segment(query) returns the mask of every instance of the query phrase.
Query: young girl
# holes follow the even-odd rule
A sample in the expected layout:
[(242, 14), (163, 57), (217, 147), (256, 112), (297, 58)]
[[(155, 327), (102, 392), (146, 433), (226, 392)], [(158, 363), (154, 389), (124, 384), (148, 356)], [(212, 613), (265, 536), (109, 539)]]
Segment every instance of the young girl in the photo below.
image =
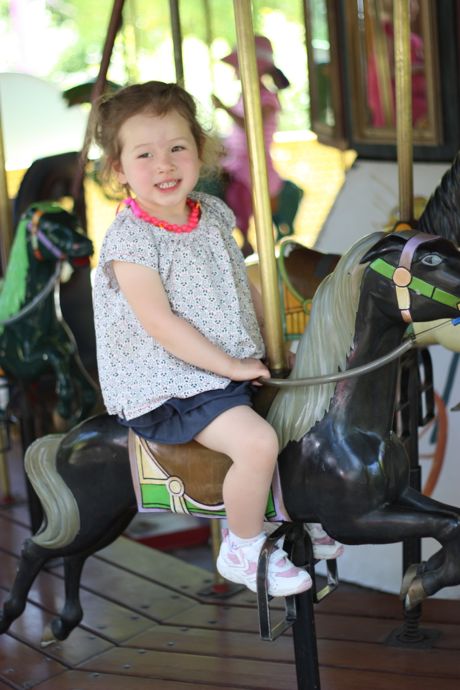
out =
[[(191, 96), (176, 84), (152, 82), (127, 87), (99, 103), (95, 117), (95, 139), (104, 153), (105, 171), (130, 193), (103, 240), (94, 286), (94, 308), (100, 383), (107, 411), (145, 438), (172, 445), (193, 440), (227, 455), (234, 461), (224, 481), (223, 492), (229, 529), (223, 540), (217, 562), (218, 573), (233, 582), (242, 583), (255, 593), (258, 556), (266, 536), (263, 530), (264, 511), (278, 453), (278, 440), (272, 427), (251, 408), (251, 382), (271, 375), (261, 360), (264, 349), (241, 252), (232, 237), (235, 216), (221, 200), (205, 194), (192, 193), (206, 158), (209, 140), (196, 118), (196, 106)], [(268, 571), (268, 592), (275, 597), (302, 592), (312, 586), (308, 572), (293, 565), (280, 548), (271, 555)]]

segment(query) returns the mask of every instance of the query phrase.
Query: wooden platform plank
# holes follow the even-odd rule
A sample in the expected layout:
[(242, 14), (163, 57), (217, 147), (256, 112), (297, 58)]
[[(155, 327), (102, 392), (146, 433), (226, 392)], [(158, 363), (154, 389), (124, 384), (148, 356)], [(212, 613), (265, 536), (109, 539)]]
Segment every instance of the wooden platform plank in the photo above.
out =
[(155, 550), (125, 537), (119, 537), (114, 543), (97, 553), (96, 558), (112, 563), (121, 569), (133, 572), (157, 583), (176, 589), (189, 596), (213, 583), (213, 574), (194, 565), (181, 561), (181, 568), (177, 568), (177, 558), (169, 554)]
[[(41, 646), (43, 632), (50, 619), (50, 615), (29, 601), (24, 614), (13, 623), (8, 632), (15, 638), (42, 653), (70, 667), (79, 664), (97, 654), (107, 650), (113, 646), (110, 642), (88, 631), (78, 627), (73, 631), (71, 637), (65, 641), (55, 642), (45, 647)], [(0, 635), (0, 650), (2, 637)]]
[(159, 625), (142, 633), (128, 641), (125, 646), (159, 651), (167, 649), (182, 653), (209, 655), (215, 656), (262, 659), (284, 662), (294, 660), (292, 639), (285, 636), (280, 638), (274, 643), (261, 640), (258, 634), (253, 634), (245, 632), (231, 632), (227, 630), (215, 630), (187, 627), (178, 627), (166, 625)]
[[(128, 686), (126, 676), (121, 677), (115, 675), (95, 673), (89, 673), (78, 671), (69, 671), (35, 686), (37, 690), (156, 690), (212, 690), (212, 687), (208, 684), (187, 683), (163, 680), (154, 685), (151, 679), (130, 677)], [(225, 685), (226, 690), (242, 690), (233, 686)]]
[(296, 681), (294, 665), (288, 663), (284, 664), (267, 661), (223, 658), (170, 652), (161, 652), (123, 648), (115, 648), (83, 664), (79, 668), (94, 672), (109, 673), (131, 677), (143, 677), (208, 684), (211, 688), (229, 685), (246, 690), (294, 690)]
[[(402, 603), (397, 595), (360, 588), (355, 591), (347, 591), (346, 595), (338, 597), (334, 594), (328, 597), (317, 606), (316, 610), (324, 614), (339, 614), (344, 616), (357, 615), (365, 617), (388, 618), (402, 619)], [(455, 624), (460, 620), (460, 600), (429, 598), (422, 603), (422, 619), (426, 622), (435, 622)]]
[(0, 679), (0, 690), (10, 690), (15, 686), (9, 685), (8, 685), (5, 683)]
[(22, 688), (31, 687), (38, 682), (49, 678), (67, 669), (64, 665), (33, 649), (8, 634), (0, 636), (0, 679), (15, 688)]
[[(404, 675), (389, 672), (385, 673), (368, 671), (364, 672), (356, 671), (350, 671), (346, 669), (337, 669), (321, 668), (320, 674), (321, 682), (321, 690), (458, 690), (459, 686), (458, 680), (443, 679), (441, 686), (436, 678)], [(297, 690), (295, 686), (290, 690)]]
[[(92, 631), (111, 642), (118, 643), (135, 635), (152, 626), (153, 622), (152, 618), (144, 616), (101, 596), (95, 595), (82, 589), (80, 593), (80, 597), (84, 613), (84, 617), (81, 624), (84, 629)], [(46, 571), (42, 571), (37, 578), (29, 593), (29, 600), (47, 612), (49, 621), (64, 605), (64, 584), (60, 577)], [(15, 559), (7, 554), (2, 554), (2, 568), (0, 568), (0, 584), (4, 585), (4, 576), (3, 563), (7, 564), (7, 575), (10, 571)], [(4, 601), (7, 596), (7, 589), (3, 588), (0, 594), (0, 601)], [(12, 584), (12, 577), (6, 578), (8, 582), (7, 587)]]
[(380, 644), (368, 644), (343, 641), (319, 640), (318, 645), (318, 655), (321, 666), (355, 669), (362, 671), (390, 672), (415, 676), (431, 676), (438, 679), (438, 686), (440, 690), (445, 678), (458, 678), (459, 671), (458, 652), (454, 650), (430, 650), (390, 648)]
[[(193, 599), (128, 571), (124, 571), (121, 576), (120, 569), (108, 562), (92, 557), (86, 562), (81, 582), (84, 588), (111, 600), (122, 602), (124, 607), (132, 609), (157, 621), (161, 621), (173, 613), (182, 613), (194, 605)], [(179, 562), (175, 559), (175, 571)]]
[(27, 528), (30, 526), (30, 515), (28, 505), (24, 499), (20, 498), (17, 502), (6, 505), (0, 505), (0, 515), (7, 520), (16, 522)]
[(3, 514), (0, 514), (0, 549), (8, 552), (15, 556), (19, 556), (23, 541), (30, 536), (30, 530), (22, 525), (14, 521), (5, 518)]

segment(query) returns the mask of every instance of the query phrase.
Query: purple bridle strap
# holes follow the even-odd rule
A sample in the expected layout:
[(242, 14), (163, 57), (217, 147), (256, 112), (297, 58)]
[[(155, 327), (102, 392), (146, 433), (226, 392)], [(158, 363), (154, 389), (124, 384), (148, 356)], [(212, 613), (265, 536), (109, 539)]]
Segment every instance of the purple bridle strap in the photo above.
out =
[(393, 275), (393, 281), (395, 285), (398, 304), (403, 320), (407, 323), (412, 323), (412, 318), (410, 312), (410, 296), (408, 287), (412, 279), (411, 268), (414, 254), (418, 247), (422, 244), (429, 241), (433, 241), (434, 235), (419, 232), (409, 239), (404, 246), (400, 257), (398, 266)]

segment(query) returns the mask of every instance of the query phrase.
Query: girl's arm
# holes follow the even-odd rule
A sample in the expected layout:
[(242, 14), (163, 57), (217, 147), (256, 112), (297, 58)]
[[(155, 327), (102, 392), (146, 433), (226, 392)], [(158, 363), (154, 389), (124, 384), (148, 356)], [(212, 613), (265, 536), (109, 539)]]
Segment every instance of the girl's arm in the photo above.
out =
[(173, 313), (159, 275), (155, 270), (136, 264), (114, 260), (113, 269), (122, 292), (145, 331), (173, 355), (194, 366), (237, 381), (254, 380), (261, 376), (270, 377), (269, 371), (261, 361), (255, 358), (239, 359), (232, 357), (212, 343), (187, 321)]

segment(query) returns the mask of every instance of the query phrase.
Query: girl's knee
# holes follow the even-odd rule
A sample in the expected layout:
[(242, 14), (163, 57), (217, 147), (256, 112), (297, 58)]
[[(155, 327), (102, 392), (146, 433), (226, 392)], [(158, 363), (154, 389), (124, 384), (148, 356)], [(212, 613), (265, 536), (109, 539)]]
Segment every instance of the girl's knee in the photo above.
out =
[(267, 424), (254, 431), (254, 433), (248, 440), (248, 450), (255, 461), (265, 464), (275, 464), (279, 453), (279, 443), (275, 430), (268, 424)]

